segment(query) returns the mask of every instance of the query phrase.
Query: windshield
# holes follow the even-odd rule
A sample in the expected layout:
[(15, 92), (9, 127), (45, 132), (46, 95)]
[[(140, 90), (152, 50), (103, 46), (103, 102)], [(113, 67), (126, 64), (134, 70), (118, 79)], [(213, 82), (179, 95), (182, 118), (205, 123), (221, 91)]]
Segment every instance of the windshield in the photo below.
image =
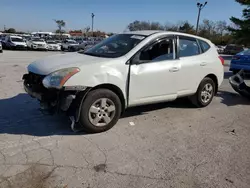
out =
[(122, 56), (126, 54), (144, 39), (147, 36), (142, 35), (124, 34), (116, 34), (118, 35), (113, 35), (113, 36), (106, 39), (94, 46), (83, 52), (79, 52), (79, 53), (83, 53), (87, 55), (90, 55), (99, 57), (103, 57), (114, 58)]
[(33, 42), (44, 42), (44, 40), (42, 39), (32, 39)]
[(22, 38), (11, 37), (11, 41), (14, 42), (24, 42)]

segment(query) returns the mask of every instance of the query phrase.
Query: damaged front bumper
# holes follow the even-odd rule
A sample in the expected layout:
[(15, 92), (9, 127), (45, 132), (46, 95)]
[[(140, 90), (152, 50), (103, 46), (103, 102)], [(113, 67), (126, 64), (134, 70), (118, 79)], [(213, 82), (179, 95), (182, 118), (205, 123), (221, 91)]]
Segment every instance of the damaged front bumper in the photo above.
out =
[(82, 102), (83, 98), (85, 97), (86, 93), (88, 90), (88, 88), (82, 87), (69, 87), (60, 89), (48, 89), (43, 86), (42, 81), (45, 76), (39, 75), (33, 73), (30, 73), (23, 75), (23, 77), (24, 83), (23, 81), (24, 90), (32, 97), (37, 99), (40, 103), (40, 108), (42, 112), (48, 114), (52, 114), (50, 115), (57, 113), (66, 112), (67, 116), (74, 117), (75, 121), (77, 122), (79, 118), (80, 109)]
[(229, 82), (233, 89), (238, 93), (244, 97), (248, 98), (249, 100), (250, 98), (250, 87), (246, 85), (245, 81), (244, 80), (244, 70), (239, 71), (236, 75), (235, 75), (229, 78)]

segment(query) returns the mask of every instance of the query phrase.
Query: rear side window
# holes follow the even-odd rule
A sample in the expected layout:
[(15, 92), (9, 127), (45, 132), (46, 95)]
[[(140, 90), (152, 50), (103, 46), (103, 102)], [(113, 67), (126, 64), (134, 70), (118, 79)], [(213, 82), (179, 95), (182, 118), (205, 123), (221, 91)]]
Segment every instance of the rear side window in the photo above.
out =
[(179, 37), (179, 57), (186, 57), (198, 55), (200, 54), (200, 48), (198, 44), (196, 39), (188, 37)]
[(203, 52), (205, 52), (209, 50), (210, 49), (210, 45), (206, 42), (202, 40), (199, 40), (199, 42)]

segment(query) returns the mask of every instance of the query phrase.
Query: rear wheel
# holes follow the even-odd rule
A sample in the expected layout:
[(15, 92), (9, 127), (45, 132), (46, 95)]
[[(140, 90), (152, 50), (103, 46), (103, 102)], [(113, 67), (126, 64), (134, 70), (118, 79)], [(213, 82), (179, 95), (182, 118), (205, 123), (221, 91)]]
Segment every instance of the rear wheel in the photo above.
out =
[(82, 127), (88, 132), (93, 133), (97, 133), (109, 130), (111, 128), (116, 124), (120, 116), (122, 107), (121, 102), (118, 96), (113, 92), (107, 89), (95, 89), (97, 90), (90, 91), (86, 97), (81, 107), (81, 110), (79, 122)]
[(197, 107), (204, 107), (208, 106), (211, 102), (214, 96), (215, 92), (215, 85), (214, 81), (210, 78), (207, 77), (203, 79), (200, 84), (197, 91), (194, 95), (190, 97), (191, 102)]

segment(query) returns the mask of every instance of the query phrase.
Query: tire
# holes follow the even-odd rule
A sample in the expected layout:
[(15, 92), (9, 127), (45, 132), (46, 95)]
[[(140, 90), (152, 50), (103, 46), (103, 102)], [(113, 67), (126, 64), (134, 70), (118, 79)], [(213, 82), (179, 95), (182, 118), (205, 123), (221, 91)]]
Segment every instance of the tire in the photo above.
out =
[(3, 53), (3, 50), (0, 50), (0, 53)]
[(61, 51), (65, 51), (66, 50), (62, 47), (61, 46)]
[[(81, 107), (81, 109), (79, 121), (80, 126), (87, 132), (90, 133), (98, 133), (106, 131), (110, 129), (116, 124), (119, 119), (121, 114), (122, 108), (121, 102), (119, 98), (115, 93), (110, 90), (106, 89), (95, 89), (97, 90), (90, 91), (87, 95)], [(102, 108), (102, 103), (103, 99), (105, 101), (106, 98), (106, 104), (104, 101), (103, 105), (104, 105), (106, 110), (108, 111), (108, 108), (114, 111), (108, 112), (107, 111), (106, 113), (104, 109), (100, 109)], [(111, 122), (105, 123), (105, 121), (106, 117), (108, 117), (110, 121)], [(95, 112), (93, 112), (89, 111), (94, 107)], [(94, 120), (98, 120), (98, 124), (95, 124)]]
[[(196, 93), (192, 96), (189, 98), (193, 105), (194, 105), (199, 108), (205, 107), (209, 105), (211, 103), (215, 93), (215, 85), (214, 81), (210, 78), (207, 77), (203, 79), (200, 84), (198, 88)], [(209, 92), (211, 96), (210, 96), (208, 101), (208, 97), (207, 100), (203, 99), (204, 97), (202, 94), (203, 91), (207, 85), (210, 85), (211, 89), (212, 89), (211, 92)]]

